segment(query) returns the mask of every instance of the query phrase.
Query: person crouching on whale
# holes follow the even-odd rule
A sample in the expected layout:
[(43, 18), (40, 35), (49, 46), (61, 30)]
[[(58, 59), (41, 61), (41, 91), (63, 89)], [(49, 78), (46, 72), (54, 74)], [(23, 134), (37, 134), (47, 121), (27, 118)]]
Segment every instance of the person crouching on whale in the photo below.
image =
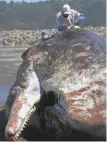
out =
[(63, 7), (61, 11), (57, 13), (56, 18), (57, 29), (60, 31), (65, 30), (69, 28), (75, 26), (73, 25), (77, 25), (81, 22), (80, 21), (85, 19), (85, 18), (84, 14), (78, 12), (70, 8), (71, 7), (67, 4), (63, 5)]

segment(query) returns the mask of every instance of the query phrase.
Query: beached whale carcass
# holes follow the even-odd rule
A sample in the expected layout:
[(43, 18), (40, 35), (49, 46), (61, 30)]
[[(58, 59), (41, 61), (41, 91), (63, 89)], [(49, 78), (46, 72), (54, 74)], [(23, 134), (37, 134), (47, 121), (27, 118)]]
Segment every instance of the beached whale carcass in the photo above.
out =
[[(41, 42), (37, 45), (33, 46), (23, 53), (22, 57), (23, 61), (18, 70), (16, 80), (14, 84), (11, 88), (6, 102), (5, 109), (5, 113), (8, 120), (7, 125), (5, 129), (5, 135), (8, 140), (16, 140), (19, 136), (21, 132), (25, 127), (25, 125), (30, 117), (32, 113), (36, 113), (39, 121), (37, 126), (40, 132), (53, 137), (57, 140), (62, 139), (66, 136), (72, 135), (72, 128), (74, 127), (77, 129), (82, 130), (78, 123), (73, 123), (73, 120), (75, 120), (81, 124), (88, 124), (89, 127), (84, 127), (84, 131), (88, 131), (92, 134), (97, 135), (103, 139), (105, 138), (105, 133), (101, 134), (99, 130), (92, 129), (94, 125), (105, 125), (106, 119), (106, 88), (106, 43), (104, 38), (84, 29), (79, 30), (77, 29), (68, 29), (70, 30), (63, 31), (55, 35), (50, 39), (46, 41)], [(71, 123), (68, 118), (70, 116), (72, 120)], [(105, 132), (105, 126), (103, 131)]]

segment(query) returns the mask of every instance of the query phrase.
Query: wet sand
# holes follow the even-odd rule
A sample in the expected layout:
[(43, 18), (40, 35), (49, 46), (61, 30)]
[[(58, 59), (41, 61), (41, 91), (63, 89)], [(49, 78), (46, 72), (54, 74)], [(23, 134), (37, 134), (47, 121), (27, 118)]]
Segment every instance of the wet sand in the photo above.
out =
[(22, 47), (18, 46), (14, 47), (9, 46), (5, 48), (0, 48), (0, 84), (5, 85), (10, 85), (10, 86), (15, 82), (17, 71), (19, 67), (22, 62), (21, 56), (24, 51), (28, 49), (28, 47)]
[(16, 77), (17, 76), (0, 76), (0, 85), (5, 85), (3, 86), (8, 85), (11, 87), (15, 81)]

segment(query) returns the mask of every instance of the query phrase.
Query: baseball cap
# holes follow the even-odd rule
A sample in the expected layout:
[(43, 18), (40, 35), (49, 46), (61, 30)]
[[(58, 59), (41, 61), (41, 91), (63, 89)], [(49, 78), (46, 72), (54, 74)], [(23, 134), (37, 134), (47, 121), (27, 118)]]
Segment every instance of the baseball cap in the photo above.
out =
[(63, 5), (62, 12), (65, 14), (70, 14), (70, 10), (71, 10), (70, 6), (68, 4), (64, 4), (66, 5)]

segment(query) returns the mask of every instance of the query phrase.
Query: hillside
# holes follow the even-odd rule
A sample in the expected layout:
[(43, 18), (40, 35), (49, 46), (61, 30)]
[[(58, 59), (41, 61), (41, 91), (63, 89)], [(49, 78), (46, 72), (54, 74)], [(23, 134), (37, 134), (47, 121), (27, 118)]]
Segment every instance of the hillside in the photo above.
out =
[(56, 25), (55, 20), (57, 12), (61, 9), (62, 5), (66, 3), (70, 4), (72, 9), (78, 10), (78, 11), (83, 13), (86, 15), (86, 19), (84, 23), (84, 26), (105, 26), (106, 24), (106, 0), (64, 0), (48, 0), (44, 2), (42, 2), (28, 3), (23, 1), (22, 3), (16, 3), (13, 1), (9, 2), (11, 3), (7, 3), (4, 1), (0, 1), (0, 30), (4, 30), (21, 29), (25, 30), (27, 29), (31, 30), (42, 29), (49, 29), (56, 28)]

